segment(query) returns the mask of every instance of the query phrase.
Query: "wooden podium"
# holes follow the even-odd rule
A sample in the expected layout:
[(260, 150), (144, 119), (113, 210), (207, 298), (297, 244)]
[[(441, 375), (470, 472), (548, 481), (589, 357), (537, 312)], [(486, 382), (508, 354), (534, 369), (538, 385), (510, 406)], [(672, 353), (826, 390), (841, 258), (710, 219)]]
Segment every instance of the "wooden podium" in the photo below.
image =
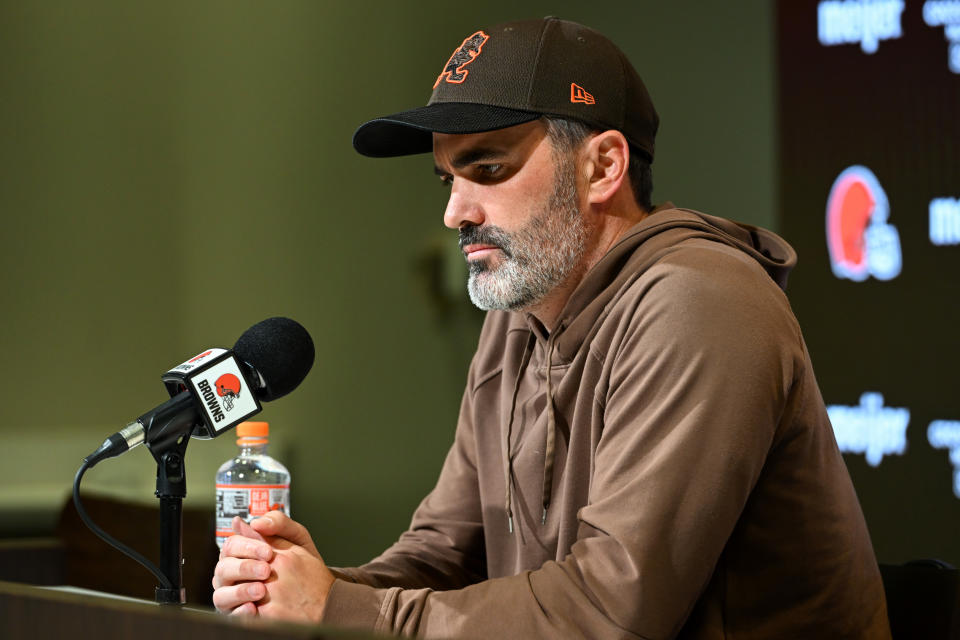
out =
[(240, 620), (218, 614), (212, 609), (184, 608), (89, 591), (34, 586), (0, 581), (0, 638), (15, 640), (25, 639), (40, 640), (76, 637), (91, 637), (100, 640), (126, 639), (149, 640), (172, 640), (176, 638), (202, 638), (206, 640), (279, 640), (298, 639), (337, 640), (361, 640), (381, 637), (365, 633), (256, 619)]

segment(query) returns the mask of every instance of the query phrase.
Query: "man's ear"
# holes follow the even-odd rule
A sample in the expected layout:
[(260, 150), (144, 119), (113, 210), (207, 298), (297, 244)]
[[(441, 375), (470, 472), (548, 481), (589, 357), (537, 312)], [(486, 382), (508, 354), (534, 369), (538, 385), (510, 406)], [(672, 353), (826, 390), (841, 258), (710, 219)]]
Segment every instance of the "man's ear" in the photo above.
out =
[(621, 189), (628, 174), (629, 154), (630, 152), (628, 142), (622, 133), (616, 130), (607, 130), (589, 139), (583, 150), (583, 164), (585, 177), (587, 182), (585, 195), (589, 204), (605, 205)]

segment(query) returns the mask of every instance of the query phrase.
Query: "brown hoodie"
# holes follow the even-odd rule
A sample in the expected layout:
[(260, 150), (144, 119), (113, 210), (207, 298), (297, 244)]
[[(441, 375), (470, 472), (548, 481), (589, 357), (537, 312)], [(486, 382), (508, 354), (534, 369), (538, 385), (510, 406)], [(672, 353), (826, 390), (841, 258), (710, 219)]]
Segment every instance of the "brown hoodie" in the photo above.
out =
[(775, 234), (687, 210), (662, 208), (631, 229), (587, 275), (561, 312), (558, 326), (550, 335), (529, 315), (489, 312), (469, 374), (455, 439), (436, 486), (416, 511), (410, 529), (384, 554), (360, 568), (342, 570), (326, 604), (326, 623), (432, 637), (523, 638), (890, 638), (882, 584), (861, 510), (833, 435), (800, 331), (782, 288), (795, 261), (794, 251)]

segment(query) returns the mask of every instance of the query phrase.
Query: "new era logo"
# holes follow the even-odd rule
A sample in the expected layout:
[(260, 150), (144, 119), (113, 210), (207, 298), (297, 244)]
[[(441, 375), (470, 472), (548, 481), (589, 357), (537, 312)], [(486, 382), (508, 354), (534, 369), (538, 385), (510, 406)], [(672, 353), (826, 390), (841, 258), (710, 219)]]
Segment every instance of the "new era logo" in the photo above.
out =
[(582, 87), (575, 83), (571, 83), (571, 97), (570, 99), (572, 103), (580, 103), (592, 105), (596, 102), (593, 96)]

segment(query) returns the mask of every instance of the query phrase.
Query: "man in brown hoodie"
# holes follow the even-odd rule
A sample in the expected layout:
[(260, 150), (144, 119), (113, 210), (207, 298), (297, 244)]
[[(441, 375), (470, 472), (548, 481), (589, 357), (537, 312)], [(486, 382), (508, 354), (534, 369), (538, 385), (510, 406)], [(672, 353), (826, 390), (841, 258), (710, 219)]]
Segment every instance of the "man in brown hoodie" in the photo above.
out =
[(623, 54), (603, 36), (578, 24), (551, 19), (504, 24), (468, 35), (443, 68), (428, 106), (366, 122), (354, 136), (356, 150), (374, 157), (433, 151), (437, 174), (451, 187), (444, 223), (457, 230), (470, 269), (469, 294), (488, 314), (469, 373), (455, 439), (435, 488), (417, 509), (409, 530), (386, 552), (361, 568), (331, 570), (325, 565), (304, 527), (276, 512), (245, 526), (226, 542), (214, 578), (216, 607), (233, 613), (302, 620), (430, 637), (533, 638), (890, 638), (882, 586), (865, 524), (824, 408), (799, 328), (782, 289), (796, 256), (783, 240), (767, 231), (649, 201), (657, 115), (641, 80)]

